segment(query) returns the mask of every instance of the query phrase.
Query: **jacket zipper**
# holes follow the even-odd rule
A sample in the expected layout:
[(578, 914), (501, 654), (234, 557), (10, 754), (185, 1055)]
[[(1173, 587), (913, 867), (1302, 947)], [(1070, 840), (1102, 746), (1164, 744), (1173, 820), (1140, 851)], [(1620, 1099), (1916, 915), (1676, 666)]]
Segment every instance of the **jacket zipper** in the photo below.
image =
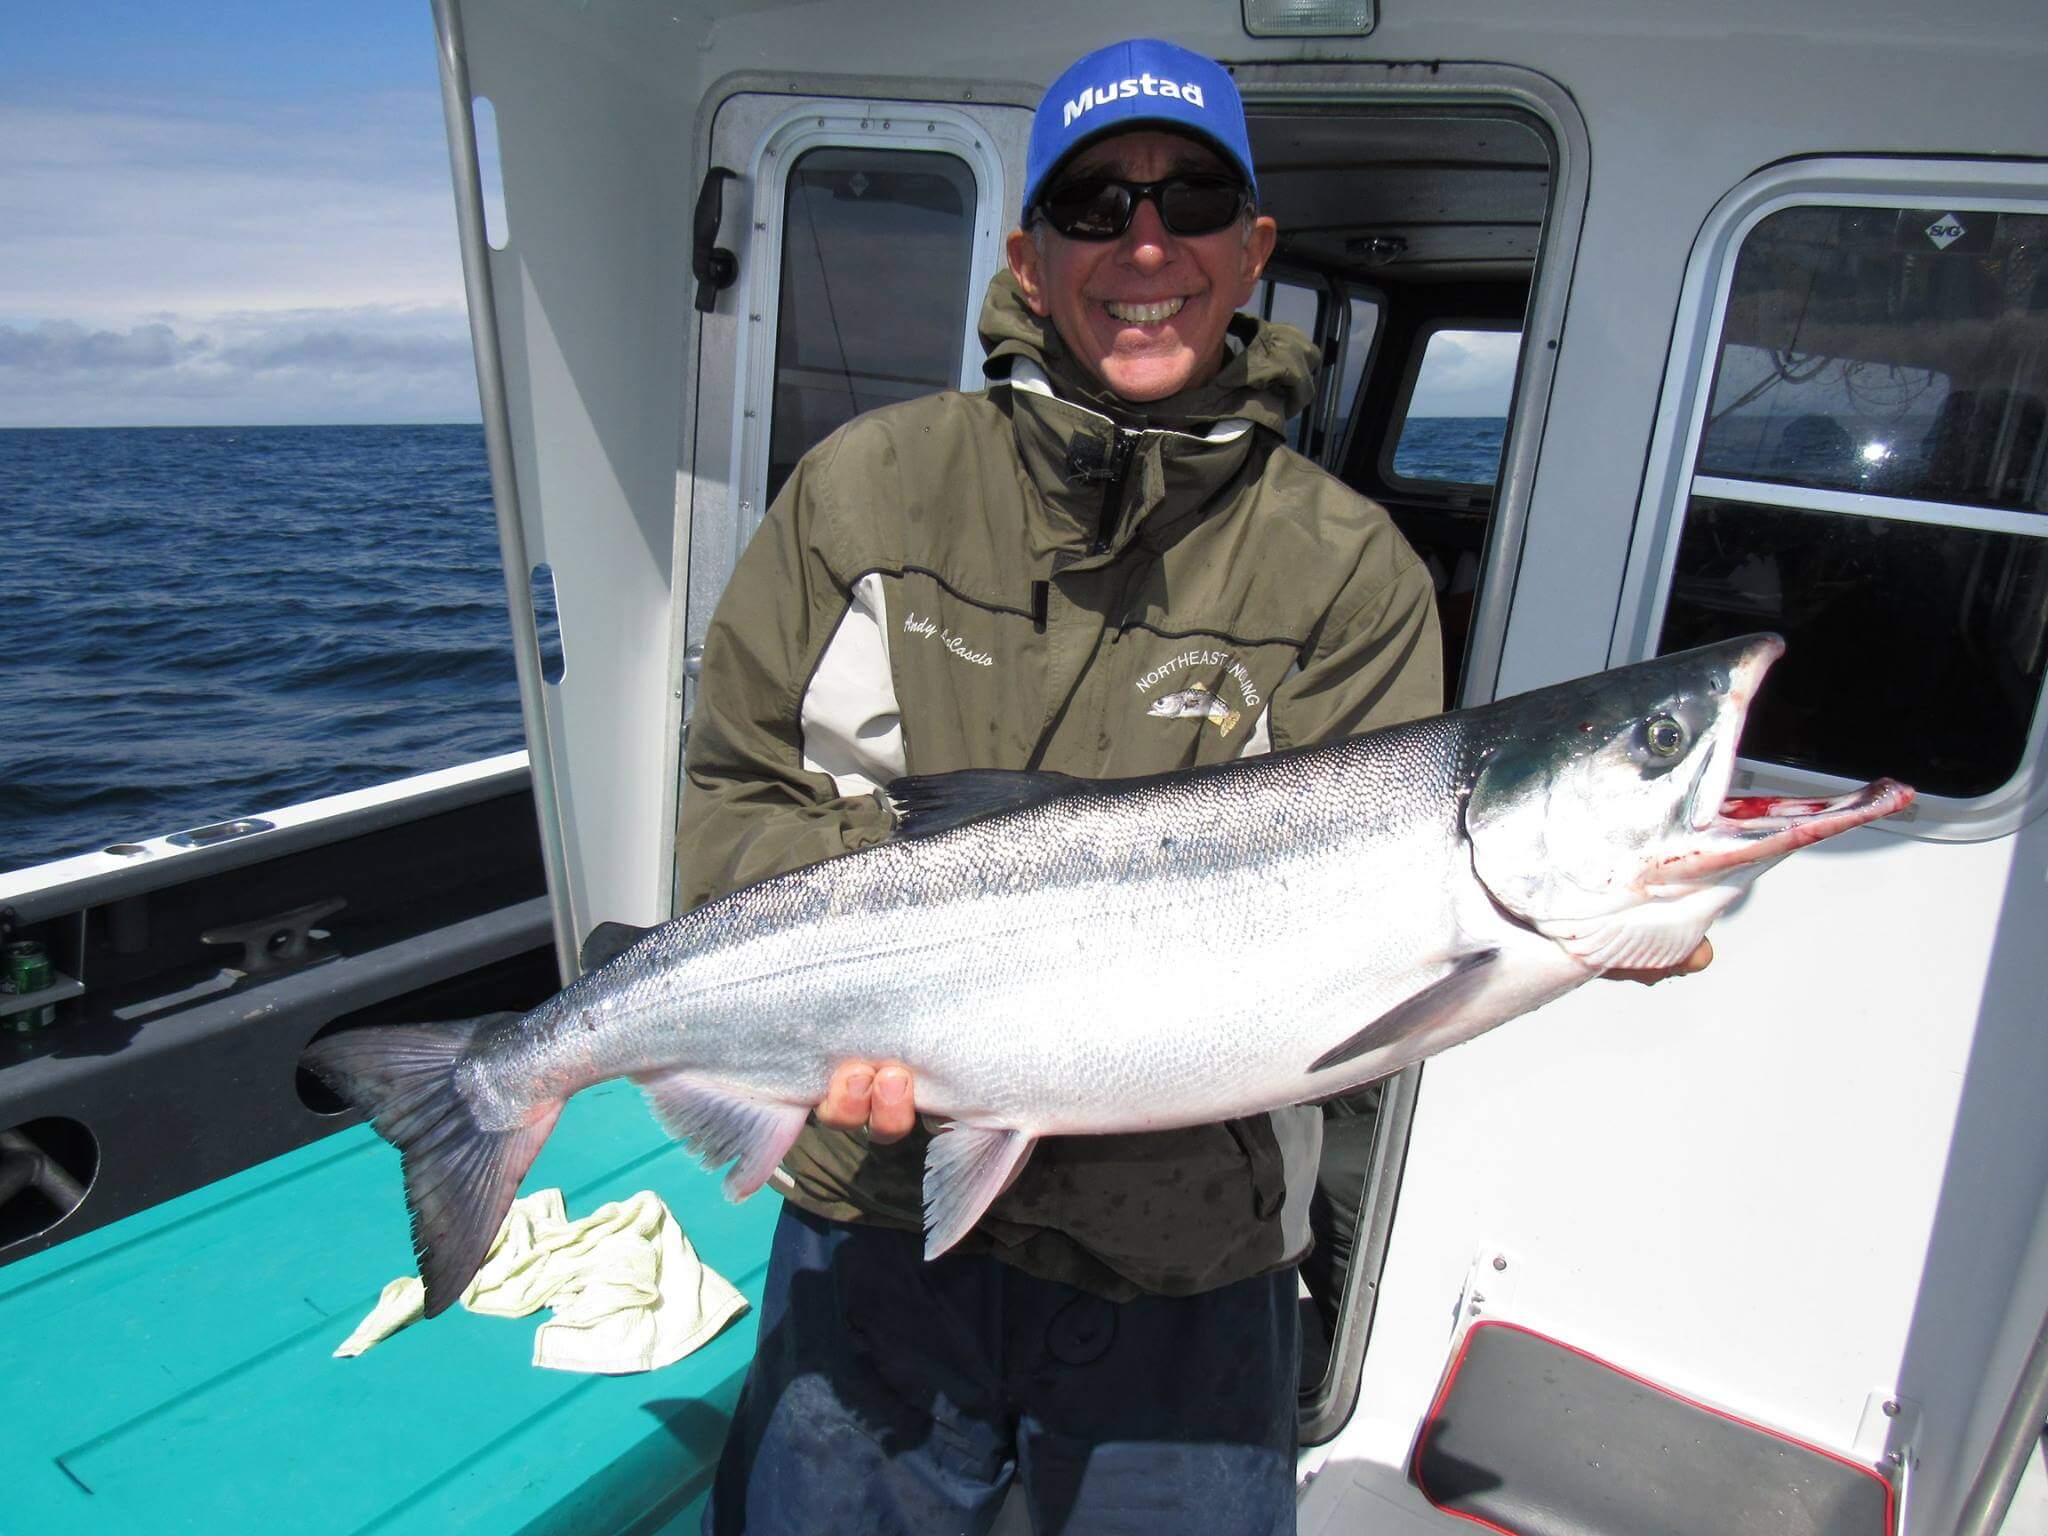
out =
[(1123, 502), (1128, 470), (1132, 456), (1142, 434), (1138, 431), (1117, 427), (1111, 450), (1106, 482), (1097, 525), (1090, 553), (1099, 554), (1106, 551), (1115, 533)]

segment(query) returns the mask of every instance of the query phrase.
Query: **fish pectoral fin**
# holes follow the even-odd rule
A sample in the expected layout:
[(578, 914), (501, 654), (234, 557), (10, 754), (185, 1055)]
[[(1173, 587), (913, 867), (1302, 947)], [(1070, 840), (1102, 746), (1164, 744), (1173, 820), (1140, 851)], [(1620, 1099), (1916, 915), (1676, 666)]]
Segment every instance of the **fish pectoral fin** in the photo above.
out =
[(1459, 954), (1451, 963), (1450, 970), (1378, 1017), (1313, 1062), (1308, 1071), (1312, 1074), (1344, 1063), (1407, 1033), (1445, 1012), (1463, 1005), (1485, 986), (1501, 953), (1496, 947)]
[(884, 791), (896, 821), (897, 838), (928, 837), (1001, 812), (1023, 809), (1092, 785), (1095, 781), (1053, 772), (970, 769), (940, 774), (910, 776), (891, 781)]
[(927, 1148), (923, 1188), (927, 1261), (947, 1251), (966, 1235), (1020, 1169), (1036, 1141), (1031, 1134), (1017, 1130), (978, 1127), (953, 1123), (935, 1133)]
[(586, 975), (615, 959), (651, 930), (620, 922), (606, 921), (596, 925), (584, 940), (579, 953), (580, 973)]
[(803, 1128), (810, 1112), (806, 1105), (754, 1098), (679, 1072), (635, 1076), (657, 1118), (672, 1137), (684, 1143), (711, 1172), (731, 1164), (723, 1183), (728, 1200), (740, 1201), (764, 1185)]

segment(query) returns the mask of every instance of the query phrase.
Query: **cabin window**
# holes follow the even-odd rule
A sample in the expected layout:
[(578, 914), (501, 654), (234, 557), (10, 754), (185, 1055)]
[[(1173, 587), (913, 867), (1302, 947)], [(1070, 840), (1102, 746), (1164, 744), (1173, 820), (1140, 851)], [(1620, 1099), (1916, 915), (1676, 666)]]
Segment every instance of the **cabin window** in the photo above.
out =
[(1348, 425), (1378, 328), (1380, 306), (1375, 297), (1310, 279), (1274, 274), (1260, 280), (1242, 312), (1296, 327), (1317, 347), (1323, 362), (1313, 403), (1289, 421), (1287, 435), (1289, 445), (1336, 472), (1348, 435)]
[(933, 152), (834, 146), (808, 150), (792, 163), (785, 192), (767, 489), (771, 501), (803, 453), (856, 414), (957, 385), (974, 257), (977, 190), (974, 168), (955, 156)]
[(1348, 451), (1354, 409), (1379, 326), (1380, 304), (1373, 298), (1353, 291), (1344, 299), (1347, 324), (1341, 351), (1337, 361), (1332, 435), (1336, 450), (1330, 457), (1331, 465), (1340, 464)]
[(1443, 324), (1425, 333), (1404, 406), (1388, 479), (1410, 487), (1454, 487), (1490, 490), (1498, 473), (1521, 338), (1518, 329)]
[(1744, 756), (1830, 779), (1859, 780), (1887, 773), (1948, 801), (1977, 801), (2013, 781), (2029, 754), (2048, 645), (2048, 213), (1958, 203), (1940, 206), (1792, 206), (1767, 214), (1742, 239), (1732, 267), (1656, 642), (1659, 653), (1768, 628), (1790, 643), (1744, 732)]
[[(1318, 347), (1324, 346), (1324, 294), (1321, 287), (1275, 275), (1260, 279), (1244, 311), (1273, 322), (1293, 326)], [(1313, 410), (1305, 410), (1296, 414), (1287, 424), (1287, 442), (1298, 451), (1307, 452), (1314, 416)]]
[(1318, 335), (1323, 296), (1318, 288), (1284, 278), (1269, 278), (1260, 281), (1247, 308), (1262, 318), (1293, 326), (1313, 341)]

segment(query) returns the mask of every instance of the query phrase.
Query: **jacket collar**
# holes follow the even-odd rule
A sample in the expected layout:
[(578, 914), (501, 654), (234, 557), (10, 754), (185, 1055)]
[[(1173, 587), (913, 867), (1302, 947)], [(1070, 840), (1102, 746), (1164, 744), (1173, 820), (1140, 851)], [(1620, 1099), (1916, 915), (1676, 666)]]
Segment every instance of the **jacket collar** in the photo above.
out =
[[(1316, 355), (1300, 332), (1239, 315), (1230, 326), (1231, 357), (1211, 380), (1164, 400), (1136, 406), (1102, 389), (1074, 360), (1049, 322), (1031, 312), (1009, 271), (993, 280), (979, 321), (991, 391), (1008, 408), (1021, 461), (1041, 504), (1030, 530), (1033, 555), (1061, 568), (1106, 563), (1137, 539), (1162, 548), (1221, 503), (1256, 455), (1258, 461), (1311, 396)], [(1106, 505), (1115, 513), (1104, 551), (1091, 552)], [(1121, 489), (1112, 489), (1111, 476), (1118, 462), (1124, 465)]]

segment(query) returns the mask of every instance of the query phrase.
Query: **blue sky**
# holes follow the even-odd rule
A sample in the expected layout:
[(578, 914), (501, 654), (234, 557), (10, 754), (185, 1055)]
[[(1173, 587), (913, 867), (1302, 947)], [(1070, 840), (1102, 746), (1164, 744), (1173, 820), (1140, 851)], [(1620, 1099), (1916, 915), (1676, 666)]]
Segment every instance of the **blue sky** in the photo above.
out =
[[(38, 8), (16, 3), (0, 29), (0, 426), (472, 421), (478, 418), (428, 0), (366, 0), (350, 5), (212, 0), (186, 5), (47, 0)], [(1505, 404), (1514, 343), (1486, 336), (1441, 340), (1414, 402), (1418, 414), (1494, 414)]]
[(0, 32), (0, 426), (474, 420), (477, 414), (429, 9), (424, 0), (346, 6), (211, 0), (189, 7), (84, 2), (15, 8)]

